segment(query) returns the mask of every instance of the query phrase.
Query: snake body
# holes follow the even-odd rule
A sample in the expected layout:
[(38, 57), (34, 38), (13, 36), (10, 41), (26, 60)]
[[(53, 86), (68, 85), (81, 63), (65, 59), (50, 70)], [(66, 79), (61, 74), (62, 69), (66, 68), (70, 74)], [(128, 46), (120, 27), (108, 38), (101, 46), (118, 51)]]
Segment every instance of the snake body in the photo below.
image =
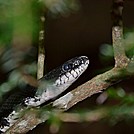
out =
[(0, 125), (0, 133), (6, 132), (6, 130), (10, 128), (16, 121), (19, 117), (18, 114), (15, 109), (17, 107), (35, 107), (39, 106), (52, 99), (56, 97), (66, 90), (71, 84), (75, 82), (82, 73), (87, 69), (89, 62), (88, 58), (85, 56), (79, 56), (81, 57), (76, 57), (66, 62), (60, 66), (55, 69), (54, 69), (47, 74), (38, 81), (38, 87), (37, 89), (29, 87), (26, 88), (25, 92), (17, 93), (16, 93), (12, 95), (4, 102), (0, 108), (0, 116), (1, 120)]

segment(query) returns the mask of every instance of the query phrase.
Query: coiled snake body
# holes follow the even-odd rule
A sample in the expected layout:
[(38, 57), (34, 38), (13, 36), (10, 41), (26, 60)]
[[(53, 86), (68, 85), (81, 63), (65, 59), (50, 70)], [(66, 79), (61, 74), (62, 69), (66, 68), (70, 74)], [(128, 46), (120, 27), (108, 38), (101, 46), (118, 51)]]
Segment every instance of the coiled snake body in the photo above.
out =
[(76, 81), (81, 74), (87, 69), (89, 62), (88, 58), (85, 56), (79, 56), (81, 57), (76, 57), (66, 62), (59, 67), (55, 69), (54, 69), (43, 77), (38, 81), (38, 85), (39, 85), (37, 89), (31, 88), (32, 87), (27, 87), (25, 91), (16, 93), (12, 95), (4, 102), (0, 108), (0, 120), (1, 118), (0, 127), (0, 133), (6, 132), (6, 130), (10, 128), (16, 121), (19, 117), (17, 116), (18, 114), (15, 109), (17, 107), (34, 107), (39, 106), (44, 103), (56, 97), (66, 90), (72, 83)]

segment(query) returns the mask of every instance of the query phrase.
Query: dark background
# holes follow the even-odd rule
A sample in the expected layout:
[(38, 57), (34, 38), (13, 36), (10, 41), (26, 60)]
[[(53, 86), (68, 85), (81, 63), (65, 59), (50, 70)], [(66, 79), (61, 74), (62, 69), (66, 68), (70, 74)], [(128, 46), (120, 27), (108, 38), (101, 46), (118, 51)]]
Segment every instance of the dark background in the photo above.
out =
[[(90, 61), (90, 65), (88, 69), (74, 85), (70, 89), (70, 90), (84, 82), (90, 79), (97, 74), (97, 70), (101, 69), (110, 65), (114, 67), (114, 62), (106, 63), (100, 61), (100, 53), (99, 49), (102, 44), (111, 44), (111, 27), (112, 25), (110, 13), (111, 12), (112, 0), (80, 0), (81, 5), (81, 9), (76, 13), (72, 13), (68, 16), (64, 17), (59, 17), (54, 19), (50, 17), (46, 17), (45, 32), (45, 40), (46, 62), (46, 68), (47, 72), (59, 65), (65, 61), (73, 57), (81, 55), (85, 55), (89, 57)], [(88, 123), (63, 123), (60, 129), (59, 134), (71, 134), (75, 133), (79, 134), (83, 133), (88, 134), (96, 134), (100, 133), (107, 134), (130, 134), (134, 133), (133, 129), (134, 125), (133, 123), (120, 122), (114, 126), (111, 125), (105, 121), (100, 122)], [(124, 27), (132, 29), (134, 26), (134, 1), (128, 1), (126, 0), (124, 5), (123, 16)], [(88, 109), (97, 104), (93, 100), (98, 95), (95, 95), (90, 98), (78, 104), (69, 110), (75, 110), (75, 108), (88, 108)], [(49, 127), (48, 122), (44, 124), (40, 125), (27, 134), (40, 134), (49, 133)], [(125, 90), (129, 89), (133, 90), (133, 85), (129, 79), (121, 83)]]

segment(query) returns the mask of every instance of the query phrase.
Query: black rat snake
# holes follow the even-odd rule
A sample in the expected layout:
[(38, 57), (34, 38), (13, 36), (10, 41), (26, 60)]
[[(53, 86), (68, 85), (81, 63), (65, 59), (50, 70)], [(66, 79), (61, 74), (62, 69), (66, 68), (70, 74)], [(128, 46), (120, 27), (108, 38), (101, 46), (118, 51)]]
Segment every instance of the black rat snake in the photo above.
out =
[[(13, 125), (19, 117), (16, 118), (16, 112), (15, 110), (16, 106), (34, 107), (39, 106), (44, 103), (56, 97), (66, 90), (72, 83), (76, 81), (81, 74), (87, 69), (89, 62), (88, 58), (85, 56), (79, 56), (81, 57), (76, 57), (66, 62), (59, 67), (55, 69), (54, 69), (47, 74), (38, 81), (38, 85), (39, 85), (37, 89), (33, 87), (27, 87), (25, 91), (21, 92), (17, 92), (8, 97), (3, 103), (1, 107), (0, 108), (0, 120), (1, 118), (0, 125), (0, 133), (3, 133)], [(14, 116), (15, 114), (15, 118)]]

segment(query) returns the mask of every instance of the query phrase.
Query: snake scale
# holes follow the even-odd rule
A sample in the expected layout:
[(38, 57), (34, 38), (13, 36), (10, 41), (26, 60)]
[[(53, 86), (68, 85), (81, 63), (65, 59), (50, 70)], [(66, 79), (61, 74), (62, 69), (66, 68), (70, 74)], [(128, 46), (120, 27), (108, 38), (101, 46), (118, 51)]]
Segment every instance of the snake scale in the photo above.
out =
[(29, 86), (23, 91), (19, 92), (17, 92), (11, 95), (5, 100), (0, 108), (0, 134), (4, 133), (5, 132), (16, 122), (19, 117), (16, 115), (18, 115), (15, 109), (19, 106), (20, 107), (35, 107), (39, 106), (52, 99), (58, 96), (68, 88), (71, 84), (75, 82), (82, 73), (87, 69), (89, 62), (89, 61), (88, 57), (84, 56), (78, 56), (80, 57), (71, 58), (73, 59), (69, 60), (60, 66), (55, 69), (54, 69), (47, 74), (39, 80), (38, 81), (38, 87), (36, 88)]

